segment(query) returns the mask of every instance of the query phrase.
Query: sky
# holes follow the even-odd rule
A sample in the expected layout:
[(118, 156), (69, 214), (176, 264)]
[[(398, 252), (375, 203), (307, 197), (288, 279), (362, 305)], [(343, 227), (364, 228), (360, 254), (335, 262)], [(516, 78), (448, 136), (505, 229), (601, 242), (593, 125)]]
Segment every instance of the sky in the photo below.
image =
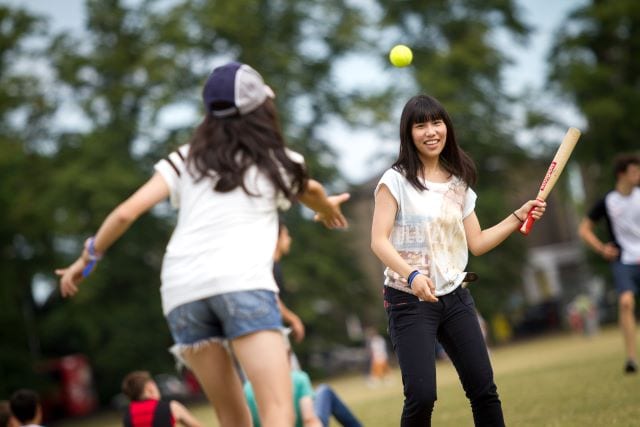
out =
[[(501, 38), (497, 41), (513, 59), (514, 64), (505, 70), (505, 87), (508, 93), (517, 94), (526, 88), (541, 89), (545, 81), (547, 69), (546, 56), (556, 30), (569, 12), (587, 0), (515, 0), (523, 11), (522, 18), (534, 29), (526, 45), (518, 45), (505, 38)], [(362, 182), (384, 168), (384, 162), (397, 151), (397, 141), (381, 138), (374, 130), (359, 130), (355, 131), (337, 123), (332, 123), (326, 131), (332, 147), (338, 155), (338, 167), (347, 179), (353, 183)], [(81, 31), (84, 23), (83, 5), (85, 0), (0, 0), (0, 3), (23, 6), (35, 12), (49, 17), (53, 30)], [(346, 69), (357, 67), (380, 67), (380, 64), (367, 64), (356, 58), (342, 62), (339, 68)], [(361, 74), (350, 71), (341, 74), (345, 86), (358, 85)], [(165, 115), (174, 117), (174, 120), (190, 120), (187, 112), (183, 117), (174, 110), (168, 110)], [(526, 134), (516, 136), (526, 141)], [(385, 71), (380, 69), (380, 75), (385, 76)]]

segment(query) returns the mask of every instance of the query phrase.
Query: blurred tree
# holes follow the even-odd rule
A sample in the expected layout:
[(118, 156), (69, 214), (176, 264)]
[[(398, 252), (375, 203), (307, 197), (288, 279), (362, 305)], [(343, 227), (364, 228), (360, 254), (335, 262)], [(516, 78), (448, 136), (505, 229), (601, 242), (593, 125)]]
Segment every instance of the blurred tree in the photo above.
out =
[(561, 27), (550, 55), (552, 68), (548, 79), (549, 84), (574, 103), (586, 119), (588, 127), (585, 131), (575, 155), (581, 162), (585, 178), (588, 199), (592, 201), (613, 185), (614, 179), (610, 165), (614, 156), (621, 152), (638, 150), (639, 145), (637, 140), (640, 127), (635, 115), (640, 109), (640, 55), (640, 3), (632, 0), (609, 2), (602, 0), (592, 0), (577, 8), (570, 16), (567, 23)]
[[(590, 0), (574, 10), (565, 24), (560, 28), (549, 57), (551, 64), (551, 71), (548, 77), (548, 85), (576, 106), (587, 122), (579, 147), (573, 156), (579, 160), (586, 197), (583, 205), (577, 206), (581, 216), (600, 197), (613, 187), (615, 181), (612, 168), (612, 160), (618, 154), (624, 152), (637, 152), (640, 145), (637, 140), (640, 127), (636, 114), (640, 109), (640, 3), (630, 0), (611, 2), (600, 0)], [(586, 249), (590, 270), (611, 281), (611, 273), (608, 264), (592, 252)], [(604, 224), (598, 224), (598, 234), (607, 240), (608, 232)], [(556, 112), (545, 112), (548, 117), (554, 117)]]
[(5, 396), (26, 382), (34, 382), (33, 367), (40, 356), (40, 345), (35, 316), (35, 303), (32, 297), (31, 287), (36, 273), (46, 271), (49, 267), (49, 259), (51, 255), (50, 235), (53, 223), (41, 197), (48, 189), (46, 177), (52, 168), (47, 155), (49, 137), (48, 126), (51, 119), (52, 110), (49, 97), (37, 77), (39, 50), (33, 43), (34, 37), (44, 34), (45, 27), (42, 21), (22, 10), (0, 6), (0, 263), (2, 282), (0, 289), (0, 329), (2, 333), (0, 356), (0, 396)]
[[(411, 47), (415, 58), (410, 68), (392, 71), (398, 75), (397, 83), (386, 92), (388, 110), (393, 114), (395, 134), (399, 121), (399, 109), (411, 95), (426, 93), (434, 96), (442, 102), (452, 118), (459, 144), (472, 156), (478, 168), (479, 180), (474, 190), (479, 194), (476, 211), (482, 225), (487, 226), (500, 221), (521, 203), (535, 193), (535, 188), (523, 196), (517, 192), (517, 184), (510, 179), (526, 163), (528, 156), (515, 142), (514, 130), (509, 127), (512, 101), (503, 91), (502, 70), (511, 60), (496, 44), (497, 36), (512, 37), (524, 43), (529, 30), (520, 17), (516, 2), (499, 0), (461, 2), (408, 0), (400, 2), (378, 2), (383, 30), (376, 38), (389, 41), (379, 47), (383, 56), (393, 44), (402, 43)], [(502, 309), (507, 296), (520, 286), (524, 252), (522, 239), (511, 238), (498, 248), (479, 258), (471, 257), (469, 268), (479, 273), (482, 283), (472, 291), (483, 314), (489, 315)], [(410, 85), (402, 80), (411, 78)]]
[[(184, 33), (148, 0), (130, 6), (119, 0), (86, 2), (86, 28), (81, 37), (65, 34), (56, 35), (50, 43), (49, 54), (56, 76), (60, 116), (71, 116), (82, 125), (58, 129), (54, 156), (55, 171), (49, 178), (48, 198), (55, 223), (53, 241), (57, 251), (56, 263), (49, 268), (65, 265), (76, 257), (85, 239), (95, 232), (107, 213), (128, 196), (151, 175), (153, 162), (169, 152), (182, 132), (164, 129), (159, 118), (162, 107), (192, 92), (197, 82), (182, 38)], [(41, 320), (43, 350), (51, 357), (76, 352), (87, 353), (93, 366), (99, 393), (104, 400), (117, 393), (122, 376), (129, 370), (143, 368), (155, 372), (173, 370), (173, 360), (167, 351), (171, 340), (160, 309), (159, 288), (159, 269), (164, 246), (168, 239), (173, 219), (168, 209), (156, 209), (152, 214), (143, 216), (112, 250), (91, 278), (82, 284), (84, 290), (75, 298), (66, 302), (53, 301)]]

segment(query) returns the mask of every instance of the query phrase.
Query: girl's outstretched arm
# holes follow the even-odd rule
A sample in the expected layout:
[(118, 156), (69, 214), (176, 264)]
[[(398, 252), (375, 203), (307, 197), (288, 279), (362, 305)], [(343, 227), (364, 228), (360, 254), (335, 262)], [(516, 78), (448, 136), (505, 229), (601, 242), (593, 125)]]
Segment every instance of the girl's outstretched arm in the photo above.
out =
[(316, 212), (315, 220), (323, 223), (328, 228), (345, 228), (349, 225), (341, 210), (341, 204), (350, 198), (349, 193), (344, 193), (332, 196), (327, 196), (323, 186), (317, 181), (310, 179), (307, 182), (307, 187), (299, 197), (299, 200), (306, 206)]
[(546, 202), (538, 200), (529, 200), (520, 207), (501, 222), (487, 229), (482, 230), (475, 212), (473, 212), (464, 219), (463, 223), (465, 231), (468, 247), (471, 253), (476, 256), (484, 254), (497, 246), (505, 240), (510, 234), (519, 229), (531, 208), (536, 207), (532, 212), (533, 216), (536, 220), (540, 219), (544, 214), (546, 207)]
[(55, 270), (56, 274), (60, 276), (60, 289), (63, 297), (72, 296), (78, 291), (77, 285), (83, 278), (83, 271), (89, 264), (95, 256), (104, 253), (135, 221), (138, 217), (169, 196), (169, 188), (160, 173), (156, 173), (131, 196), (112, 211), (104, 221), (93, 239), (93, 246), (94, 256), (90, 253), (89, 240), (85, 243), (85, 246), (79, 258), (68, 267)]

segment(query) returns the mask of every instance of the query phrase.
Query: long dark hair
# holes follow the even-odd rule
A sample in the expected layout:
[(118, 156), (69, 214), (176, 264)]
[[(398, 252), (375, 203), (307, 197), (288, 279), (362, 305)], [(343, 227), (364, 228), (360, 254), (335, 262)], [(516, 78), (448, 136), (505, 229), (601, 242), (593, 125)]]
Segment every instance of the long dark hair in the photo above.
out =
[(470, 156), (461, 149), (456, 140), (453, 124), (447, 112), (439, 101), (429, 95), (418, 95), (411, 98), (406, 104), (403, 109), (400, 122), (400, 146), (398, 158), (392, 167), (403, 174), (410, 183), (418, 190), (427, 190), (426, 186), (419, 180), (418, 176), (424, 170), (412, 137), (412, 128), (414, 124), (437, 120), (442, 120), (447, 127), (447, 136), (444, 148), (440, 155), (440, 162), (444, 169), (464, 181), (468, 187), (475, 184), (477, 179), (477, 173), (475, 165)]
[[(295, 162), (286, 154), (284, 140), (280, 127), (275, 105), (271, 99), (267, 99), (259, 108), (247, 114), (224, 118), (217, 118), (209, 113), (196, 130), (190, 144), (188, 163), (189, 170), (198, 181), (207, 178), (213, 178), (213, 190), (220, 192), (229, 192), (240, 186), (248, 194), (254, 196), (245, 186), (244, 176), (249, 167), (255, 164), (268, 178), (275, 187), (291, 200), (304, 191), (308, 177), (307, 171), (302, 164)], [(288, 177), (288, 183), (282, 175), (283, 170)]]

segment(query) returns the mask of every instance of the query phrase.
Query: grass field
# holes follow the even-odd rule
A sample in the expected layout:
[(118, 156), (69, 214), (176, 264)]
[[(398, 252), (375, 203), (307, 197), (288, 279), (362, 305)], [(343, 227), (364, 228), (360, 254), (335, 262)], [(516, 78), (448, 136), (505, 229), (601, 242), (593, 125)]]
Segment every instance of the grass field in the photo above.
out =
[[(617, 329), (608, 327), (595, 336), (555, 335), (492, 349), (491, 354), (499, 392), (501, 396), (507, 425), (521, 427), (556, 426), (560, 427), (607, 426), (640, 426), (640, 375), (623, 375), (622, 339)], [(338, 378), (328, 381), (348, 403), (366, 427), (386, 427), (398, 425), (403, 400), (400, 373), (394, 370), (388, 384), (368, 388), (362, 376)], [(434, 410), (433, 426), (473, 426), (471, 411), (455, 372), (449, 362), (441, 361), (437, 367), (439, 397)], [(74, 427), (116, 427), (122, 425), (116, 413), (88, 419), (59, 423), (55, 426)], [(208, 426), (217, 426), (212, 410), (206, 405), (191, 405), (190, 409)]]

